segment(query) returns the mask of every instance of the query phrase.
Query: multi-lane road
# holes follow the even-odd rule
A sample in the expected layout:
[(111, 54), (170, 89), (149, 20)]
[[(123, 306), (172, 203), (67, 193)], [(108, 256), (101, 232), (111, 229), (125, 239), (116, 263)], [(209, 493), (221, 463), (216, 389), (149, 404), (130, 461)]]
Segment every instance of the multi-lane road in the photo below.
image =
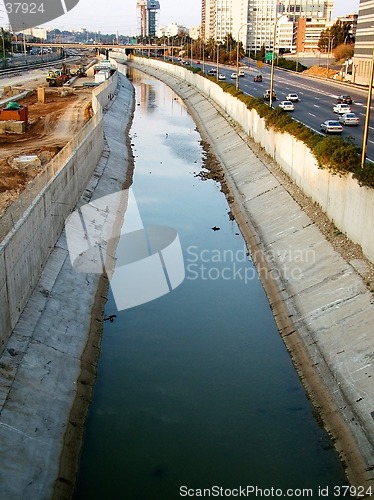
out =
[[(363, 134), (366, 110), (367, 90), (361, 89), (334, 81), (313, 78), (289, 71), (275, 69), (274, 76), (274, 85), (277, 95), (277, 100), (273, 102), (273, 106), (277, 107), (280, 101), (285, 99), (288, 93), (298, 93), (300, 102), (295, 103), (295, 110), (290, 113), (292, 117), (319, 132), (321, 123), (328, 119), (338, 119), (338, 115), (334, 113), (332, 108), (336, 103), (337, 97), (342, 94), (349, 94), (353, 100), (351, 108), (360, 118), (360, 126), (343, 126), (342, 138), (352, 137), (357, 146), (362, 146)], [(251, 66), (245, 68), (245, 77), (238, 78), (240, 89), (247, 94), (256, 97), (262, 97), (264, 91), (270, 88), (270, 65), (264, 65), (261, 70), (263, 81), (259, 83), (253, 81), (253, 76), (259, 72), (251, 60)], [(374, 162), (374, 117), (371, 116), (367, 149), (367, 157)], [(220, 66), (218, 71), (226, 76), (226, 80), (235, 84), (236, 80), (229, 77), (236, 69)], [(205, 72), (211, 67), (217, 67), (205, 65)]]

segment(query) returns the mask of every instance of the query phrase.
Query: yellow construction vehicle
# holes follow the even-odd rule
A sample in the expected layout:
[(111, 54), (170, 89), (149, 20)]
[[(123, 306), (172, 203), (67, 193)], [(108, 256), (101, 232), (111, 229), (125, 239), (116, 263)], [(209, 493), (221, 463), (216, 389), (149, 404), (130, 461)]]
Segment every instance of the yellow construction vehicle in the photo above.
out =
[(63, 62), (61, 70), (50, 70), (47, 75), (46, 77), (46, 81), (47, 81), (50, 87), (59, 87), (64, 85), (72, 76), (69, 69), (66, 66)]

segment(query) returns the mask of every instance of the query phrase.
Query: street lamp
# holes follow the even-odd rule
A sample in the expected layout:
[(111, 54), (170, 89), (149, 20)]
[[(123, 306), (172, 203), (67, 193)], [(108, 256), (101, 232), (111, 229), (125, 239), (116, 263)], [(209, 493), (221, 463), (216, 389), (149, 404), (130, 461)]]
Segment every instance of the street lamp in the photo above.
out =
[(335, 36), (334, 35), (331, 39), (331, 44), (330, 42), (330, 38), (329, 36), (328, 43), (328, 55), (327, 60), (326, 75), (326, 79), (328, 79), (329, 63), (330, 55), (330, 51), (332, 51), (332, 45), (335, 38)]
[(373, 47), (371, 66), (369, 81), (369, 86), (367, 100), (365, 120), (364, 128), (363, 143), (362, 149), (361, 168), (364, 168), (365, 164), (366, 155), (367, 149), (368, 136), (369, 128), (370, 116), (370, 112), (372, 96), (373, 81), (374, 73), (374, 49)]
[(247, 26), (251, 23), (243, 23), (238, 30), (237, 39), (237, 50), (236, 69), (236, 88), (238, 91), (239, 87), (239, 36), (240, 30), (245, 26)]
[(274, 58), (275, 52), (276, 38), (277, 26), (278, 22), (282, 16), (280, 16), (276, 18), (274, 26), (273, 39), (273, 48), (271, 66), (270, 87), (270, 93), (269, 106), (272, 107), (273, 100), (274, 80)]

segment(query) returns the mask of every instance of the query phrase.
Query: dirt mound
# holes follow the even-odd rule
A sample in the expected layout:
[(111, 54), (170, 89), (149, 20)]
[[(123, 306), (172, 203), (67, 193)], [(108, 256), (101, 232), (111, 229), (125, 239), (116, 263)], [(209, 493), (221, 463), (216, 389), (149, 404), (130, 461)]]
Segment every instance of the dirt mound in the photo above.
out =
[(304, 73), (303, 74), (310, 76), (314, 76), (324, 78), (328, 77), (329, 78), (333, 78), (337, 71), (334, 69), (329, 68), (327, 77), (327, 67), (319, 66), (313, 66), (302, 72)]

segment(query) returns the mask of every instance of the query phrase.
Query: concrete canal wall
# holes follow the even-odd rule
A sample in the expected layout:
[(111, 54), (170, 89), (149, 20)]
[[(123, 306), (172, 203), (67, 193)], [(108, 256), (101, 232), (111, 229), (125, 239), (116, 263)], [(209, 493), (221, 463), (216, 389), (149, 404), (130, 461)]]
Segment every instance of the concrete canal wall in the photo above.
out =
[[(348, 476), (353, 485), (369, 486), (374, 478), (374, 394), (372, 381), (374, 376), (374, 305), (372, 295), (351, 263), (345, 260), (330, 244), (275, 174), (266, 155), (257, 155), (248, 144), (248, 136), (216, 102), (194, 86), (188, 77), (184, 79), (154, 65), (149, 65), (147, 60), (139, 59), (129, 65), (162, 80), (183, 99), (192, 115), (204, 140), (210, 145), (215, 156), (220, 160), (233, 202), (230, 206), (244, 236), (269, 300), (277, 325), (302, 380), (324, 425), (334, 438), (335, 445), (343, 462), (347, 465)], [(258, 117), (248, 116), (248, 120), (257, 131), (257, 137), (263, 137), (277, 152), (282, 136), (266, 131)], [(232, 104), (233, 114), (244, 119), (244, 113), (254, 115)], [(286, 146), (300, 147), (299, 154), (307, 154), (300, 144), (289, 141)], [(214, 83), (204, 81), (200, 86), (207, 88)], [(326, 181), (332, 183), (336, 178), (327, 181), (326, 172), (321, 171)]]
[(264, 147), (266, 151), (282, 168), (301, 189), (308, 196), (319, 205), (340, 231), (347, 235), (353, 242), (359, 244), (370, 261), (374, 263), (374, 190), (360, 186), (350, 173), (341, 177), (319, 168), (315, 159), (308, 147), (302, 142), (287, 134), (266, 129), (264, 120), (259, 116), (255, 110), (248, 110), (245, 104), (224, 91), (213, 82), (178, 65), (173, 65), (159, 60), (133, 57), (134, 62), (167, 72), (185, 81), (197, 89), (216, 103), (234, 120), (238, 123), (247, 134)]
[[(19, 220), (9, 219), (9, 232), (0, 244), (0, 355), (41, 274), (43, 268), (63, 228), (66, 218), (74, 207), (86, 186), (102, 154), (104, 143), (102, 109), (109, 101), (117, 86), (117, 72), (111, 78), (92, 92), (92, 104), (95, 114), (79, 133), (54, 157), (42, 174), (33, 183), (44, 187), (28, 203), (24, 203), (25, 209), (21, 214), (17, 208), (10, 207), (4, 218), (9, 217), (10, 214), (19, 213)], [(24, 197), (33, 192), (32, 186), (28, 186)], [(22, 203), (21, 199), (14, 203), (19, 207)]]
[[(0, 472), (1, 498), (12, 500), (30, 499), (39, 500), (71, 498), (78, 465), (78, 458), (85, 419), (95, 378), (95, 367), (100, 347), (104, 306), (108, 280), (105, 276), (94, 273), (77, 272), (72, 266), (68, 250), (66, 233), (63, 229), (53, 247), (37, 282), (0, 358)], [(17, 258), (22, 262), (29, 258), (29, 268), (20, 267), (20, 272), (30, 272), (31, 266), (40, 266), (45, 255), (39, 249), (38, 239), (52, 245), (55, 236), (76, 203), (80, 207), (109, 194), (107, 202), (114, 214), (120, 210), (118, 193), (122, 191), (124, 183), (131, 180), (127, 166), (132, 163), (126, 138), (126, 131), (131, 121), (134, 108), (134, 89), (125, 76), (119, 74), (95, 90), (94, 101), (98, 98), (97, 117), (91, 124), (96, 126), (83, 136), (88, 142), (85, 147), (83, 139), (75, 144), (81, 152), (75, 161), (67, 156), (62, 164), (62, 173), (40, 194), (41, 200), (36, 202), (38, 217), (25, 213), (19, 222), (22, 232), (16, 231), (7, 237), (4, 262), (9, 251), (16, 252), (15, 241), (22, 245)], [(46, 207), (53, 210), (54, 195), (58, 201), (71, 203), (70, 207), (63, 207), (63, 212), (57, 212), (61, 226), (53, 224), (43, 203), (51, 203)], [(25, 281), (24, 286), (18, 281), (19, 294), (30, 285)], [(30, 256), (27, 243), (40, 255)], [(11, 269), (4, 269), (5, 278), (9, 281)], [(25, 247), (19, 235), (28, 236)], [(17, 259), (12, 254), (14, 265), (17, 269)], [(110, 101), (110, 94), (115, 94), (117, 99)], [(106, 106), (103, 114), (100, 106)], [(80, 198), (78, 191), (83, 188)], [(47, 220), (43, 226), (44, 215)], [(32, 206), (29, 211), (37, 210)]]

